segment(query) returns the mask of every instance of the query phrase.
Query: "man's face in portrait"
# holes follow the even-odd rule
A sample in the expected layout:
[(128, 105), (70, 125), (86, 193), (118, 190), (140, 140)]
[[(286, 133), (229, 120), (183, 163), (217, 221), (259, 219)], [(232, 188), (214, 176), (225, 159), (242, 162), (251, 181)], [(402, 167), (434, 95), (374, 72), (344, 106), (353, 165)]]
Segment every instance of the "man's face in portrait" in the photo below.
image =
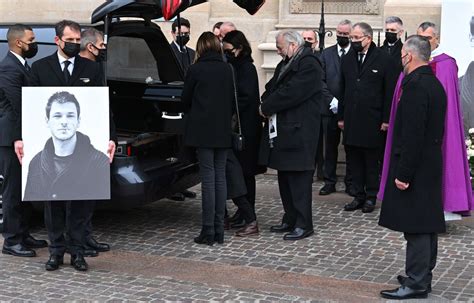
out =
[(47, 122), (49, 128), (53, 137), (59, 140), (64, 141), (71, 139), (75, 135), (76, 131), (80, 124), (80, 118), (78, 117), (76, 105), (71, 102), (61, 103), (57, 102), (53, 102), (51, 106), (50, 116)]

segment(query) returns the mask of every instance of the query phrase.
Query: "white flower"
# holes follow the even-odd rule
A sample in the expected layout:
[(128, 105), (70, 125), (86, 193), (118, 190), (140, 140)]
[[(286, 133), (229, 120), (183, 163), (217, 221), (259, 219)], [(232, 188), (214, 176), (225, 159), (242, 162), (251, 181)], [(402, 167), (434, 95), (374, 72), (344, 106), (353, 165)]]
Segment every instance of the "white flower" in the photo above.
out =
[(470, 147), (472, 143), (473, 142), (469, 139), (465, 140), (465, 143), (467, 147)]
[(474, 128), (470, 128), (468, 131), (469, 134), (474, 134)]
[(467, 153), (469, 157), (469, 158), (474, 157), (474, 150), (473, 149), (469, 149), (467, 152)]

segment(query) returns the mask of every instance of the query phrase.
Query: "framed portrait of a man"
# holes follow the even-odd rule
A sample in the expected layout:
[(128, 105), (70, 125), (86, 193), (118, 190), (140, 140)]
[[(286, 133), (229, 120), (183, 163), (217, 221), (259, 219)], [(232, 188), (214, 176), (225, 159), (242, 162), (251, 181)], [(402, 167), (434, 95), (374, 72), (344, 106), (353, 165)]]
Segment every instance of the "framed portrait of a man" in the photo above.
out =
[(22, 200), (27, 201), (97, 200), (110, 199), (110, 166), (107, 151), (109, 140), (109, 101), (108, 88), (104, 87), (24, 87), (22, 91), (22, 135), (24, 146), (24, 156), (22, 166)]

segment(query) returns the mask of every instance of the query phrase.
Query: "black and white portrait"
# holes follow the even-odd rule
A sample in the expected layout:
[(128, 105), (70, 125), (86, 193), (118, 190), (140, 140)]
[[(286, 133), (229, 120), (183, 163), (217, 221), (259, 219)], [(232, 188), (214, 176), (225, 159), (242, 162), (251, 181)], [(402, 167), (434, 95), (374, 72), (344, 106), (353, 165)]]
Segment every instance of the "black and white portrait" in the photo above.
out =
[(22, 93), (22, 134), (24, 145), (24, 155), (22, 167), (22, 189), (24, 201), (84, 200), (91, 200), (110, 199), (110, 168), (107, 150), (109, 139), (109, 107), (108, 88), (100, 87), (24, 87)]

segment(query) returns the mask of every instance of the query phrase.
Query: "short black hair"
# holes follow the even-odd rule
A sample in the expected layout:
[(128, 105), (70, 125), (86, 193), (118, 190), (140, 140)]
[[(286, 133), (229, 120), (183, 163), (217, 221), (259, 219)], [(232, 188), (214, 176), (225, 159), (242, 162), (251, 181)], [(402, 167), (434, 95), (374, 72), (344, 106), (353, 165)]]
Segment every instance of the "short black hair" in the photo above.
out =
[(12, 40), (22, 38), (26, 30), (27, 31), (33, 31), (33, 30), (29, 25), (19, 24), (15, 24), (11, 26), (10, 26), (7, 32), (7, 38), (8, 42), (12, 42)]
[(216, 23), (215, 23), (212, 29), (213, 30), (217, 29), (215, 28), (219, 29), (220, 29), (220, 28), (223, 23), (224, 22), (218, 22)]
[(248, 41), (245, 36), (242, 32), (238, 30), (234, 30), (227, 33), (222, 40), (222, 42), (225, 42), (230, 44), (235, 48), (242, 48), (242, 50), (240, 54), (240, 56), (244, 57), (245, 56), (251, 56), (252, 52), (252, 50)]
[[(184, 26), (189, 28), (189, 29), (191, 28), (189, 20), (182, 17), (180, 19), (181, 26)], [(177, 32), (178, 24), (178, 19), (174, 19), (176, 20), (172, 23), (172, 32), (175, 33)]]
[(81, 32), (81, 28), (79, 24), (77, 22), (70, 20), (63, 20), (55, 24), (55, 33), (60, 39), (64, 35), (64, 31), (66, 27), (70, 27), (72, 30), (76, 31)]
[(77, 111), (77, 116), (79, 119), (80, 115), (80, 105), (75, 96), (72, 94), (68, 92), (64, 91), (60, 91), (55, 93), (49, 98), (45, 109), (46, 111), (46, 116), (49, 121), (51, 108), (53, 103), (56, 102), (61, 104), (68, 103), (74, 103), (76, 107)]

